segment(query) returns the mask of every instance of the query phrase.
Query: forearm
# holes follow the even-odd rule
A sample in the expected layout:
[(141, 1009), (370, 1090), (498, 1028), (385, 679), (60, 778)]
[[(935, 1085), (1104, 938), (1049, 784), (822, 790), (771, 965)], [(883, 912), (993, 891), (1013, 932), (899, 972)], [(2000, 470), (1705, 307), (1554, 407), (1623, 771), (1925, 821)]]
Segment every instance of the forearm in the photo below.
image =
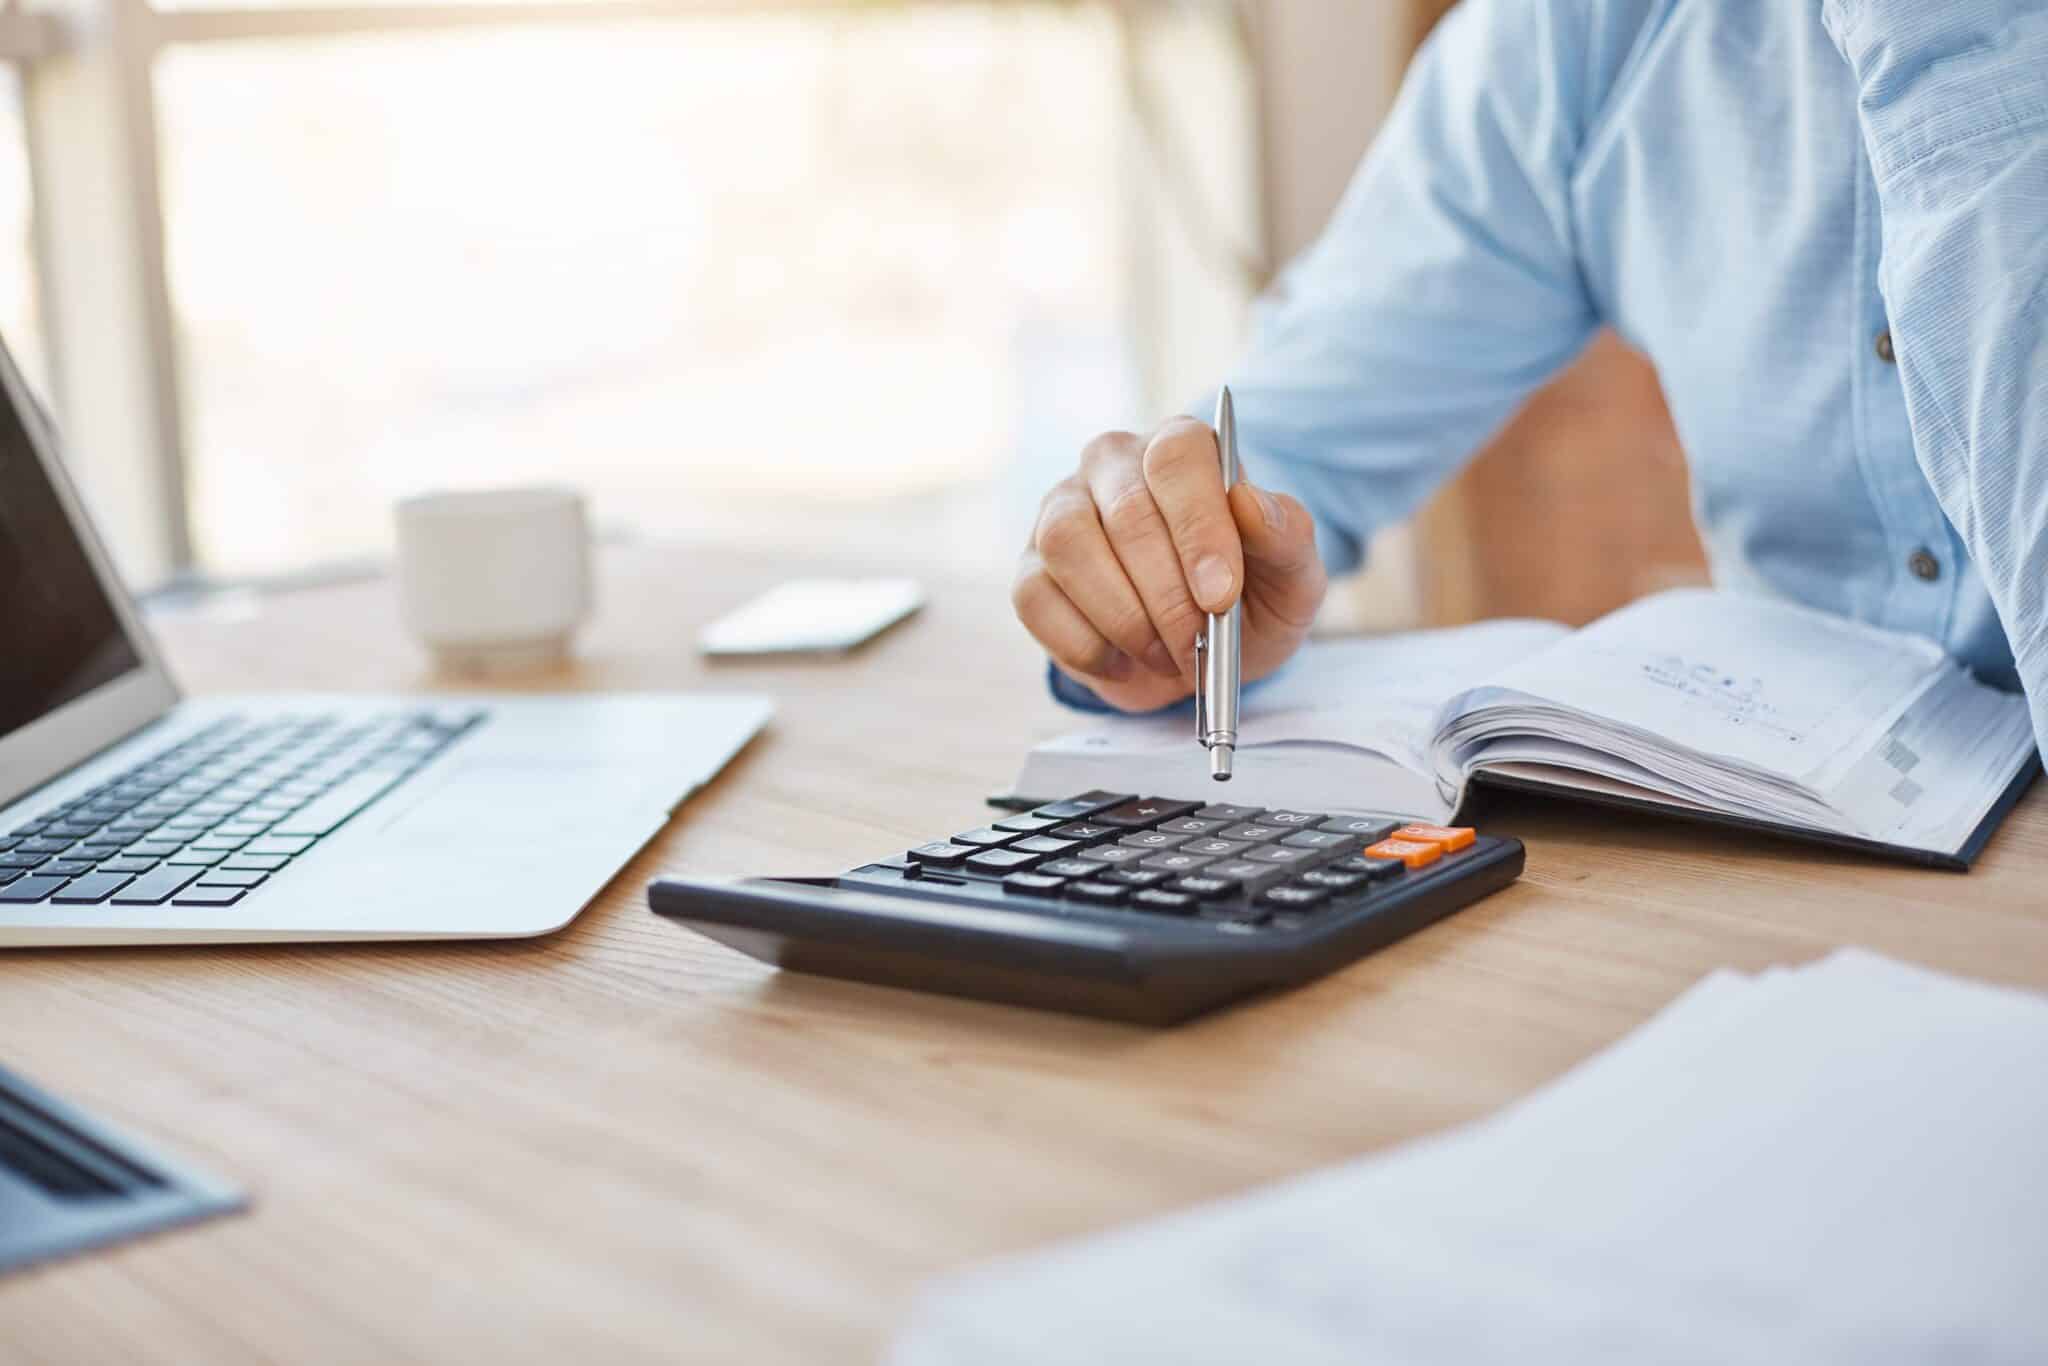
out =
[(2048, 0), (1826, 0), (1826, 25), (1856, 78), (1861, 123), (1880, 202), (1883, 237), (1880, 279), (1919, 462), (1942, 507), (1970, 550), (2010, 639), (2032, 704), (2037, 736), (2048, 746)]

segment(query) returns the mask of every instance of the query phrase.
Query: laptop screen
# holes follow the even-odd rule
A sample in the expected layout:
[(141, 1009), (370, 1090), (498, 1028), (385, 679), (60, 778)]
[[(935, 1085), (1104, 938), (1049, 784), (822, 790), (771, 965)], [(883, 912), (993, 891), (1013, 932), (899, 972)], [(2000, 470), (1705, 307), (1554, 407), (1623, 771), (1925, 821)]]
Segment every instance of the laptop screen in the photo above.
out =
[(41, 464), (18, 411), (0, 393), (0, 652), (8, 662), (0, 671), (0, 738), (142, 666), (142, 661), (126, 634)]

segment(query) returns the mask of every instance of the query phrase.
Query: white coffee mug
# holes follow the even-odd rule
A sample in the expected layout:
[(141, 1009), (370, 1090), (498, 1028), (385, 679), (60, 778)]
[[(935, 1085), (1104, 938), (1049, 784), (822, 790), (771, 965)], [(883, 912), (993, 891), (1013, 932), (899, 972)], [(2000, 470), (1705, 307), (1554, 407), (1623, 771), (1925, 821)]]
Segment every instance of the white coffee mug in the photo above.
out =
[(403, 619), (443, 668), (463, 672), (503, 672), (543, 667), (565, 659), (574, 632), (590, 615), (593, 596), (589, 530), (584, 498), (574, 490), (554, 486), (432, 493), (404, 499), (396, 505), (397, 573)]

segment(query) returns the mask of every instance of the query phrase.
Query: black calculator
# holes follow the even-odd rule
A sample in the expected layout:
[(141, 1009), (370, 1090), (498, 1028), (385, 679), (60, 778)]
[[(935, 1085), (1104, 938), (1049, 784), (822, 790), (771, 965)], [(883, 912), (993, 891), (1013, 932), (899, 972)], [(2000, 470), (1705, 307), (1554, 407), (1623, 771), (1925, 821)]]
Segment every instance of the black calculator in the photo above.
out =
[(1518, 840), (1384, 815), (1330, 814), (1093, 791), (1012, 814), (830, 877), (747, 879), (719, 882), (665, 877), (648, 889), (652, 911), (783, 969), (1152, 1023), (1171, 1023), (1252, 994), (1313, 979), (1385, 946), (1514, 881), (1524, 867), (1524, 849)]

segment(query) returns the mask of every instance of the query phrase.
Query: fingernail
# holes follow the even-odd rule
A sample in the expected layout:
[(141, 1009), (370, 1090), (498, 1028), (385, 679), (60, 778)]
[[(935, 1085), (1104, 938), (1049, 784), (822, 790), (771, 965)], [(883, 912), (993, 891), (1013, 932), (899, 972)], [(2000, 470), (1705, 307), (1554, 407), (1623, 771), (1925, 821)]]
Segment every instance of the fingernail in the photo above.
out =
[(1128, 680), (1135, 670), (1135, 662), (1125, 651), (1112, 649), (1098, 675), (1108, 680), (1120, 682)]
[(1277, 532), (1283, 529), (1286, 521), (1285, 511), (1274, 496), (1262, 488), (1254, 487), (1253, 491), (1268, 529)]
[(1179, 678), (1180, 671), (1171, 652), (1163, 641), (1155, 640), (1148, 648), (1143, 656), (1145, 664), (1160, 676), (1171, 678)]
[(1198, 603), (1205, 608), (1219, 606), (1228, 596), (1233, 585), (1232, 574), (1227, 564), (1220, 555), (1208, 554), (1195, 563), (1191, 577), (1191, 586)]

